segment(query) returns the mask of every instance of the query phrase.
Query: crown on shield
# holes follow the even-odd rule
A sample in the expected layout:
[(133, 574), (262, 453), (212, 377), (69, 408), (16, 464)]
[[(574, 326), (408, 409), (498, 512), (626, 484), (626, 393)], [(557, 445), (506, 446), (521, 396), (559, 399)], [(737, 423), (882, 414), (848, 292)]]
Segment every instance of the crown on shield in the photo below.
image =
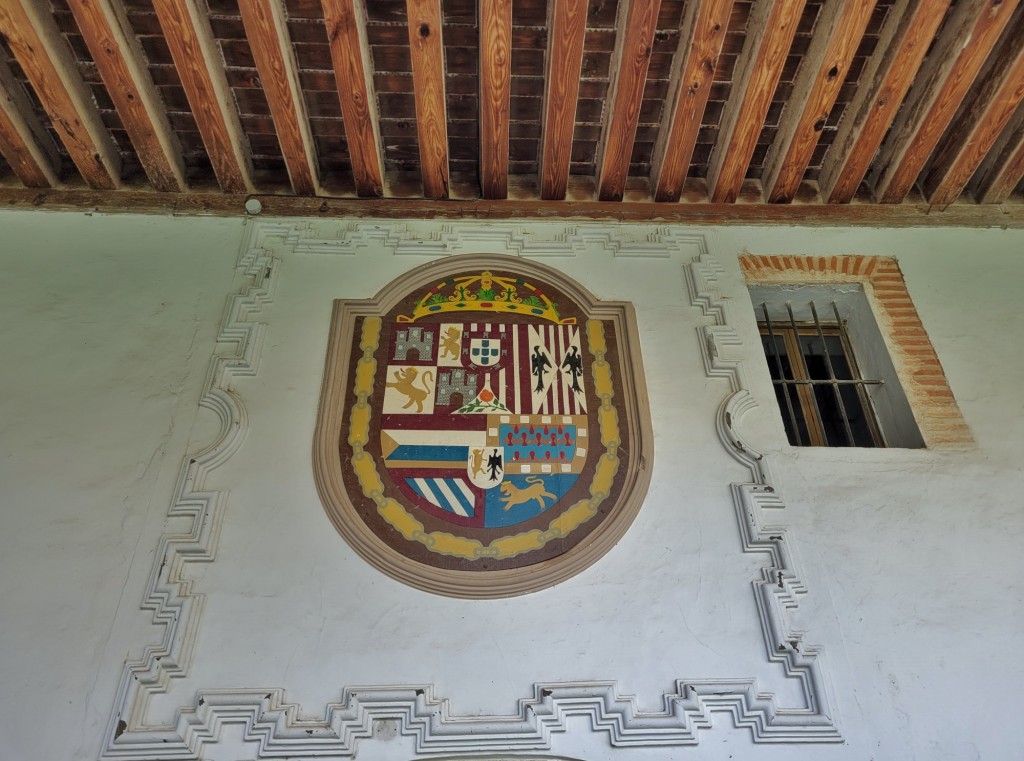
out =
[(576, 317), (561, 318), (556, 304), (536, 287), (521, 278), (496, 276), (487, 270), (480, 274), (450, 278), (437, 284), (416, 303), (412, 315), (399, 315), (396, 321), (400, 323), (411, 323), (422, 317), (434, 314), (473, 311), (489, 311), (505, 314), (522, 314), (540, 318), (559, 324), (576, 324)]

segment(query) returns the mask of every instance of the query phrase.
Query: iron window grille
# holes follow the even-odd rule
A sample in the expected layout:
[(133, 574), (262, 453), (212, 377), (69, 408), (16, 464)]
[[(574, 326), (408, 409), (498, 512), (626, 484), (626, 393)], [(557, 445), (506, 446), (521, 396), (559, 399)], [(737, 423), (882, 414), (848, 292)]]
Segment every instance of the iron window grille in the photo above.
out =
[(883, 384), (883, 379), (862, 377), (853, 353), (846, 325), (835, 302), (831, 302), (831, 319), (821, 321), (816, 303), (810, 300), (809, 305), (812, 321), (797, 321), (791, 303), (784, 304), (789, 320), (771, 320), (766, 302), (761, 303), (759, 325), (763, 345), (789, 443), (794, 446), (881, 447), (885, 445), (869, 391)]

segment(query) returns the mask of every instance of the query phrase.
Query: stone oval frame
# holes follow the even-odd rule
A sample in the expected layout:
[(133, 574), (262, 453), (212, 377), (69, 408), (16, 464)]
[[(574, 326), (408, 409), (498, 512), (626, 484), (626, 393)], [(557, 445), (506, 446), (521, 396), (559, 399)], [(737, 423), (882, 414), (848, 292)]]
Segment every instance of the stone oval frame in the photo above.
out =
[[(547, 588), (581, 572), (610, 550), (630, 526), (647, 494), (653, 461), (653, 438), (635, 314), (629, 302), (603, 302), (566, 275), (550, 267), (518, 257), (502, 255), (458, 255), (437, 260), (411, 270), (386, 285), (372, 300), (335, 300), (313, 448), (313, 469), (317, 488), (326, 511), (335, 528), (363, 559), (398, 581), (421, 590), (451, 597), (477, 599), (511, 597)], [(364, 345), (365, 335), (356, 336), (356, 325), (388, 314), (412, 293), (428, 288), (456, 272), (471, 270), (503, 270), (547, 283), (562, 292), (578, 307), (587, 322), (609, 323), (615, 337), (618, 358), (615, 390), (622, 395), (617, 405), (630, 447), (615, 449), (613, 456), (618, 464), (618, 498), (602, 520), (584, 538), (562, 554), (521, 567), (471, 571), (437, 567), (411, 559), (382, 539), (362, 518), (343, 481), (342, 442), (349, 442), (349, 432), (342, 429), (347, 409), (366, 408), (366, 391), (358, 398), (349, 384), (362, 360), (354, 361), (356, 340), (365, 357), (377, 351), (377, 343)], [(377, 509), (394, 517), (401, 505), (378, 494)], [(371, 459), (359, 477), (366, 493), (366, 482), (379, 477)], [(371, 384), (377, 372), (375, 359), (366, 366)], [(401, 531), (401, 522), (408, 520), (399, 514), (390, 524)], [(358, 451), (353, 460), (370, 459), (355, 441)]]

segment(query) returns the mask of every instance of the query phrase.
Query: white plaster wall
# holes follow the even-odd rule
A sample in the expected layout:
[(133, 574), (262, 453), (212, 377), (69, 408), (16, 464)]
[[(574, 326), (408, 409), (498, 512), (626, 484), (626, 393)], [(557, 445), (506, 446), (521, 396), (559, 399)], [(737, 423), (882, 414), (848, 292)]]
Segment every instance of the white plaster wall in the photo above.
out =
[(96, 759), (124, 657), (152, 637), (150, 617), (138, 608), (173, 484), (196, 415), (200, 388), (234, 272), (241, 223), (236, 220), (180, 219), (0, 212), (0, 219), (0, 566), (0, 760)]
[[(588, 759), (1006, 759), (1024, 757), (1017, 688), (1024, 676), (1024, 569), (1018, 548), (1024, 531), (1020, 378), (1024, 372), (1018, 337), (1024, 328), (1017, 286), (1024, 274), (1024, 234), (1009, 231), (696, 228), (725, 270), (719, 281), (733, 324), (747, 348), (746, 380), (760, 407), (743, 420), (746, 437), (766, 453), (807, 588), (793, 621), (822, 652), (843, 744), (756, 746), (721, 713), (696, 748), (611, 748), (607, 736), (576, 717), (551, 738), (551, 754)], [(677, 679), (754, 678), (787, 706), (802, 698), (778, 665), (768, 663), (750, 586), (765, 558), (743, 553), (727, 484), (748, 479), (714, 434), (714, 414), (729, 385), (704, 373), (696, 331), (709, 320), (689, 303), (683, 269), (696, 251), (680, 245), (666, 258), (612, 256), (602, 239), (620, 232), (600, 225), (576, 225), (586, 244), (543, 260), (575, 277), (599, 296), (636, 302), (655, 422), (655, 472), (648, 502), (620, 545), (594, 568), (551, 590), (507, 601), (453, 601), (406, 589), (359, 561), (327, 522), (313, 486), (308, 460), (332, 299), (371, 295), (393, 277), (426, 259), (394, 255), (378, 236), (350, 254), (277, 250), (269, 300), (255, 319), (266, 326), (258, 373), (230, 382), (249, 416), (243, 446), (210, 476), (208, 487), (228, 493), (216, 561), (187, 567), (205, 601), (187, 674), (148, 706), (152, 722), (170, 722), (204, 690), (278, 689), (312, 721), (349, 685), (430, 684), (457, 716), (512, 715), (537, 681), (612, 680), (643, 709), (656, 710)], [(165, 519), (183, 456), (202, 450), (217, 427), (197, 407), (227, 299), (249, 281), (234, 268), (243, 233), (241, 222), (43, 214), (0, 215), (0, 306), (7, 326), (0, 339), (0, 515), (0, 759), (94, 759), (102, 749), (122, 664), (160, 638), (140, 604), (160, 534), (179, 525)], [(735, 260), (742, 253), (895, 255), (978, 446), (969, 452), (814, 450), (788, 448), (757, 351), (756, 329)], [(260, 748), (232, 725), (199, 753), (204, 760), (256, 758)], [(414, 741), (381, 724), (376, 740), (359, 741), (359, 758), (412, 758)], [(333, 239), (340, 223), (302, 224), (305, 238)], [(438, 223), (410, 223), (408, 241), (437, 239)], [(528, 225), (527, 230), (559, 251), (558, 225)], [(624, 234), (642, 243), (656, 228), (632, 227)]]

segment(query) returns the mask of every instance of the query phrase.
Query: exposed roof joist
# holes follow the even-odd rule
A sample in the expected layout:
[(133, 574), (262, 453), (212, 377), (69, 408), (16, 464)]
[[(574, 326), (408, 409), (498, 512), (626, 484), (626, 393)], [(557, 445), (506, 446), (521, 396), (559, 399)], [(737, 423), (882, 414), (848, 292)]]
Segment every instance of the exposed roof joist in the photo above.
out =
[(442, 202), (481, 215), (481, 201), (544, 216), (590, 215), (604, 203), (611, 216), (691, 219), (691, 206), (718, 214), (729, 209), (782, 205), (795, 207), (785, 219), (817, 218), (816, 206), (859, 204), (890, 220), (883, 208), (928, 203), (941, 212), (946, 206), (1020, 204), (1024, 196), (1024, 0), (545, 0), (541, 2), (449, 0), (238, 0), (226, 3), (201, 0), (8, 0), (0, 9), (0, 189), (51, 188), (45, 198), (79, 198), (83, 182), (129, 207), (136, 192), (163, 191), (176, 209), (187, 197), (211, 205), (211, 192), (312, 197), (332, 208), (348, 194), (377, 214), (376, 200)]
[(869, 170), (873, 159), (911, 85), (950, 4), (950, 0), (899, 0), (890, 8), (887, 22), (881, 33), (876, 50), (862, 77), (862, 82), (832, 145), (830, 158), (819, 179), (822, 198), (830, 203), (842, 203), (851, 201)]
[(512, 0), (493, 0), (480, 5), (479, 31), (480, 49), (490, 51), (490, 55), (480, 57), (480, 91), (479, 100), (480, 122), (480, 184), (482, 197), (489, 199), (506, 199), (508, 192), (509, 139), (511, 75)]
[(237, 0), (245, 30), (267, 99), (293, 191), (298, 195), (307, 196), (315, 195), (318, 187), (316, 159), (301, 92), (298, 76), (291, 51), (291, 45), (281, 7), (276, 0)]
[(180, 145), (170, 126), (150, 77), (141, 64), (137, 40), (127, 29), (122, 6), (114, 0), (70, 0), (69, 6), (77, 21), (83, 37), (151, 184), (159, 191), (180, 192), (186, 188)]
[(59, 185), (58, 171), (59, 159), (57, 149), (49, 135), (34, 114), (30, 103), (19, 83), (15, 80), (6, 64), (0, 61), (0, 152), (22, 183), (28, 188), (50, 188)]
[(792, 201), (806, 172), (822, 130), (831, 112), (878, 0), (830, 0), (823, 7), (816, 23), (816, 34), (802, 63), (791, 104), (784, 112), (778, 133), (767, 159), (762, 181), (769, 201), (774, 203)]
[(659, 133), (652, 160), (651, 183), (655, 200), (667, 202), (679, 200), (690, 165), (718, 61), (724, 42), (734, 0), (695, 0), (687, 5), (680, 30), (680, 39), (663, 119), (663, 126)]
[(548, 38), (545, 78), (540, 166), (540, 191), (542, 199), (559, 200), (565, 199), (568, 183), (575, 119), (586, 28), (588, 4), (585, 0), (551, 0), (549, 7)]
[(373, 67), (366, 35), (366, 21), (363, 3), (353, 0), (322, 0), (323, 9), (340, 106), (343, 114), (344, 127), (357, 195), (364, 197), (377, 197), (383, 195), (384, 172), (382, 159), (376, 100), (372, 79)]
[(914, 86), (899, 113), (875, 162), (873, 189), (876, 199), (885, 203), (899, 203), (905, 199), (977, 77), (990, 51), (1005, 29), (1020, 0), (960, 0), (930, 52)]
[(252, 190), (249, 161), (236, 111), (230, 98), (224, 71), (215, 47), (208, 19), (201, 12), (195, 0), (153, 0), (154, 6), (212, 166), (221, 188), (225, 193), (244, 193)]
[(441, 8), (440, 0), (407, 0), (408, 28), (415, 93), (421, 177), (424, 195), (429, 198), (447, 198), (449, 193), (448, 141)]
[(1007, 35), (1002, 48), (991, 63), (979, 89), (964, 105), (955, 121), (955, 126), (946, 136), (924, 180), (923, 186), (924, 194), (930, 203), (941, 206), (952, 203), (963, 191), (1024, 101), (1024, 46), (1021, 42), (1024, 31), (1024, 13), (1018, 17), (1016, 25)]
[(120, 186), (121, 159), (108, 130), (104, 126), (92, 97), (77, 70), (72, 52), (60, 34), (51, 15), (37, 3), (30, 0), (6, 0), (0, 4), (0, 30), (32, 86), (65, 149), (81, 175), (92, 188), (110, 190)]

